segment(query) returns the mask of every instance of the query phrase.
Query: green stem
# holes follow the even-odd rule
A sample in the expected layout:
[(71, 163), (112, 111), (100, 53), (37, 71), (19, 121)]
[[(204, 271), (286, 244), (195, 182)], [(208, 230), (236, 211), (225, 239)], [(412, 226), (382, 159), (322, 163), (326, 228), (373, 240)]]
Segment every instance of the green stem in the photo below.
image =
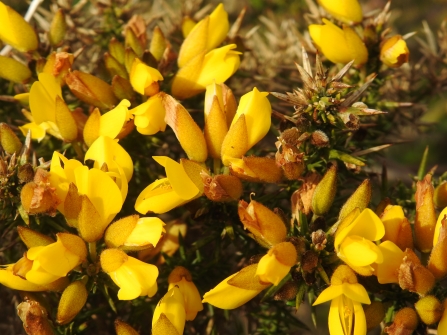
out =
[(221, 164), (221, 160), (217, 158), (214, 158), (213, 161), (213, 171), (215, 175), (216, 175), (220, 174)]
[(92, 262), (95, 263), (97, 259), (97, 253), (96, 242), (90, 242), (89, 241), (88, 246), (90, 257)]

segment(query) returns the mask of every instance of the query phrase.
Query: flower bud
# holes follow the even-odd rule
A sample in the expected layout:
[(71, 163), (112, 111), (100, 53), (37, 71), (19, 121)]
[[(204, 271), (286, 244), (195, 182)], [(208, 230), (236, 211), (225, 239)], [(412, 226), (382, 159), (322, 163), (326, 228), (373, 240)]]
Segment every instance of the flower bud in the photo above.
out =
[(118, 62), (119, 61), (110, 54), (106, 52), (104, 55), (104, 63), (109, 73), (112, 77), (117, 75), (125, 79), (129, 78), (127, 71), (124, 65)]
[(16, 60), (12, 58), (0, 55), (0, 77), (13, 82), (18, 83), (23, 83), (27, 81), (32, 75), (31, 71), (27, 66)]
[(412, 292), (415, 292), (422, 296), (428, 293), (433, 287), (435, 283), (435, 277), (428, 269), (421, 265), (419, 260), (412, 250), (408, 249), (405, 252), (406, 256), (404, 256), (403, 260), (400, 266), (398, 276), (399, 284), (402, 289), (406, 289)]
[(34, 182), (29, 182), (22, 187), (21, 194), (21, 202), (24, 209), (28, 214), (41, 214), (45, 213), (50, 215), (54, 215), (56, 208), (60, 203), (53, 189), (44, 185), (40, 185)]
[(426, 296), (418, 300), (415, 305), (415, 308), (420, 318), (425, 324), (430, 325), (435, 323), (439, 321), (443, 313), (443, 308), (441, 303), (435, 296), (431, 295), (430, 296)]
[(157, 305), (153, 314), (152, 325), (152, 335), (170, 335), (183, 334), (186, 319), (185, 304), (183, 295), (178, 287), (174, 286), (164, 296)]
[(310, 213), (313, 194), (317, 186), (320, 179), (320, 175), (316, 173), (310, 173), (305, 176), (302, 184), (299, 189), (294, 192), (291, 197), (293, 218), (299, 221), (299, 211), (307, 215)]
[(48, 319), (48, 314), (46, 310), (38, 301), (27, 299), (19, 304), (17, 307), (17, 313), (20, 319), (22, 320), (24, 329), (27, 334), (52, 335), (54, 335), (54, 332)]
[(88, 293), (84, 283), (78, 280), (71, 283), (63, 292), (58, 306), (57, 313), (56, 322), (61, 325), (67, 324), (72, 321), (81, 310), (85, 304), (88, 297)]
[(292, 266), (296, 264), (297, 260), (297, 251), (294, 245), (289, 242), (282, 242), (273, 246), (266, 255), (262, 257), (258, 264), (256, 274), (263, 283), (271, 283), (276, 286), (280, 283), (283, 278), (288, 274)]
[(204, 193), (207, 197), (209, 199), (213, 201), (218, 202), (235, 201), (239, 200), (243, 192), (243, 188), (240, 179), (234, 176), (228, 175), (223, 175), (211, 176), (205, 172), (202, 172), (201, 175), (203, 180), (204, 188)]
[(359, 208), (361, 212), (367, 207), (370, 201), (371, 197), (371, 184), (368, 178), (362, 182), (362, 183), (345, 203), (341, 209), (339, 215), (339, 220), (342, 220), (350, 213), (356, 208)]
[(413, 331), (417, 328), (419, 321), (418, 316), (416, 312), (413, 308), (406, 307), (398, 311), (395, 315), (393, 322), (391, 326), (385, 328), (385, 332), (391, 335), (409, 335), (413, 334)]
[(2, 29), (0, 29), (0, 40), (18, 50), (24, 52), (36, 50), (38, 46), (38, 40), (36, 32), (30, 24), (24, 20), (24, 18), (10, 7), (5, 5), (3, 2), (0, 2), (0, 16), (2, 24)]
[(199, 311), (203, 310), (203, 306), (201, 300), (201, 296), (197, 288), (192, 281), (192, 277), (189, 271), (185, 268), (181, 266), (177, 266), (171, 272), (168, 278), (169, 286), (168, 290), (174, 287), (178, 287), (183, 296), (184, 300), (184, 306), (186, 315), (185, 317), (187, 321), (194, 320), (196, 316)]
[(109, 52), (120, 64), (124, 64), (125, 53), (125, 49), (122, 43), (118, 41), (114, 36), (110, 41), (108, 47)]
[(113, 94), (120, 100), (124, 100), (124, 99), (132, 101), (134, 100), (136, 95), (134, 90), (133, 90), (132, 86), (128, 80), (120, 76), (117, 75), (112, 78), (112, 83), (111, 83)]
[(445, 276), (447, 273), (447, 261), (446, 257), (447, 251), (447, 220), (445, 219), (446, 209), (444, 209), (441, 213), (438, 218), (438, 222), (436, 226), (436, 230), (434, 238), (434, 246), (431, 252), (428, 265), (428, 268), (438, 280)]
[(129, 47), (134, 51), (137, 56), (138, 57), (142, 57), (144, 52), (145, 47), (138, 38), (135, 33), (132, 29), (127, 28), (125, 31), (125, 48)]
[(152, 96), (159, 92), (159, 85), (158, 81), (162, 81), (163, 77), (158, 70), (145, 64), (137, 58), (135, 58), (132, 65), (130, 72), (130, 82), (134, 90), (139, 93), (143, 95)]
[(335, 165), (332, 165), (327, 171), (320, 182), (318, 184), (313, 192), (311, 208), (313, 213), (320, 216), (328, 212), (333, 202), (336, 193), (337, 187), (337, 169)]
[(163, 226), (166, 225), (159, 218), (153, 217), (139, 218), (138, 214), (129, 216), (119, 220), (110, 225), (106, 232), (104, 237), (106, 245), (110, 248), (119, 248), (125, 250), (142, 250), (148, 248), (154, 248), (160, 240), (164, 230)]
[(56, 13), (52, 20), (49, 32), (49, 40), (52, 46), (56, 46), (60, 44), (64, 38), (66, 33), (67, 28), (67, 24), (65, 19), (65, 15), (62, 9), (59, 9)]
[(168, 43), (161, 29), (157, 26), (155, 26), (153, 32), (152, 38), (150, 43), (149, 50), (150, 52), (158, 62), (160, 61), (163, 55)]
[(410, 52), (405, 41), (401, 35), (396, 35), (384, 41), (381, 47), (380, 54), (380, 59), (383, 63), (389, 67), (393, 68), (397, 68), (409, 61), (409, 56)]
[(79, 99), (84, 102), (103, 109), (110, 109), (119, 102), (114, 95), (111, 86), (102, 80), (90, 74), (76, 70), (68, 73), (65, 79), (68, 86), (73, 94)]
[(414, 226), (416, 242), (416, 247), (422, 252), (429, 252), (433, 247), (433, 241), (436, 223), (436, 214), (433, 199), (434, 190), (431, 179), (431, 174), (427, 174), (422, 181), (417, 181), (415, 198), (416, 204), (416, 214)]
[(282, 169), (277, 165), (275, 159), (267, 157), (259, 157), (252, 156), (248, 157), (242, 157), (242, 159), (234, 158), (227, 158), (230, 163), (230, 168), (231, 174), (236, 176), (241, 179), (246, 180), (253, 182), (278, 183), (282, 179), (283, 173)]
[(118, 319), (114, 321), (114, 323), (116, 335), (139, 335), (139, 333), (132, 327), (128, 324)]
[(367, 331), (369, 331), (377, 327), (378, 327), (385, 317), (386, 311), (383, 303), (378, 301), (374, 301), (369, 305), (364, 305), (363, 307), (365, 315), (366, 321)]
[(244, 228), (249, 230), (253, 234), (256, 241), (263, 245), (272, 246), (284, 241), (286, 237), (287, 231), (285, 224), (279, 216), (269, 209), (258, 202), (253, 200), (249, 204), (242, 200), (239, 202), (238, 211), (239, 217), (244, 226)]
[(403, 210), (401, 206), (396, 206), (388, 205), (385, 209), (381, 217), (381, 219), (385, 227), (385, 234), (382, 241), (391, 241), (397, 245), (401, 250), (405, 250), (406, 248), (413, 249), (413, 238), (411, 226), (408, 220), (404, 215)]
[(6, 153), (10, 155), (14, 154), (18, 155), (22, 148), (22, 144), (18, 137), (17, 136), (6, 123), (0, 123), (0, 142), (1, 146)]

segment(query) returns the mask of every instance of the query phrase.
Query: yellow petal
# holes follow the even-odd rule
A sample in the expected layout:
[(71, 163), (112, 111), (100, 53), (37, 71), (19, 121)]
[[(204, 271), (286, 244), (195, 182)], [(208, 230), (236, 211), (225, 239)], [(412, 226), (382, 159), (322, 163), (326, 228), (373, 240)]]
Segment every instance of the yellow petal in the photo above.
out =
[(185, 316), (184, 298), (179, 288), (178, 287), (174, 287), (169, 290), (157, 305), (154, 311), (152, 322), (152, 327), (156, 324), (162, 314), (166, 316), (169, 320), (175, 327), (178, 333), (179, 334), (183, 334), (185, 323)]
[(343, 30), (347, 45), (351, 53), (351, 58), (355, 60), (354, 63), (356, 65), (361, 65), (366, 63), (368, 59), (368, 52), (364, 43), (353, 29), (347, 26), (343, 26)]
[(230, 128), (222, 144), (221, 155), (223, 164), (227, 166), (232, 162), (232, 158), (240, 159), (247, 152), (249, 147), (249, 143), (247, 127), (244, 113), (238, 117), (236, 122)]
[(34, 82), (32, 86), (31, 86), (29, 99), (31, 112), (35, 122), (38, 124), (48, 121), (55, 122), (55, 113), (56, 95), (62, 98), (61, 87), (57, 82), (56, 78), (49, 74), (43, 73), (39, 73), (39, 81)]
[(24, 52), (36, 50), (38, 46), (38, 41), (36, 33), (29, 23), (24, 20), (24, 18), (10, 7), (0, 2), (0, 22), (2, 23), (2, 27), (0, 30), (0, 39), (20, 51)]
[(220, 158), (221, 150), (223, 141), (228, 131), (228, 128), (226, 122), (226, 116), (222, 108), (224, 104), (220, 104), (217, 96), (214, 96), (212, 104), (210, 107), (209, 112), (206, 118), (204, 130), (204, 134), (208, 149), (211, 157), (216, 158)]
[(370, 299), (366, 290), (361, 284), (357, 283), (352, 284), (348, 283), (344, 283), (343, 282), (342, 287), (343, 294), (353, 301), (359, 302), (365, 304), (369, 304), (371, 303)]
[(434, 235), (433, 242), (434, 247), (437, 243), (439, 238), (440, 231), (442, 224), (442, 220), (443, 220), (445, 215), (447, 215), (447, 207), (442, 210), (442, 211), (439, 215), (436, 223)]
[(76, 122), (71, 112), (61, 97), (56, 96), (55, 105), (55, 122), (61, 135), (65, 141), (70, 142), (76, 139), (78, 134), (78, 130)]
[(29, 130), (30, 132), (31, 130), (31, 138), (38, 141), (39, 142), (45, 137), (46, 133), (43, 123), (39, 125), (34, 122), (31, 122), (19, 127), (20, 131), (21, 130), (23, 135), (26, 136)]
[(155, 134), (160, 131), (165, 131), (166, 125), (167, 125), (165, 119), (166, 112), (159, 95), (155, 95), (143, 103), (131, 110), (131, 112), (134, 116), (134, 121), (138, 132), (144, 135), (151, 135)]
[(88, 118), (86, 122), (84, 127), (83, 134), (84, 142), (90, 147), (99, 136), (101, 114), (98, 108), (95, 108)]
[(284, 277), (289, 273), (291, 267), (283, 264), (276, 258), (276, 255), (270, 253), (263, 256), (259, 262), (256, 273), (261, 281), (267, 283), (271, 283), (275, 286), (279, 284)]
[(11, 265), (6, 268), (0, 270), (0, 284), (15, 290), (25, 291), (29, 292), (33, 292), (46, 291), (47, 289), (46, 287), (31, 282), (18, 276), (14, 275), (12, 269), (14, 265)]
[(343, 241), (340, 246), (338, 256), (344, 260), (348, 265), (352, 265), (358, 267), (369, 265), (376, 262), (379, 263), (381, 262), (382, 256), (380, 249), (372, 242), (359, 236), (347, 236)]
[(178, 59), (178, 65), (180, 69), (184, 67), (193, 59), (199, 54), (205, 54), (207, 50), (206, 49), (208, 30), (210, 20), (208, 16), (206, 18), (198, 22), (190, 32), (185, 40), (182, 44), (179, 52)]
[(150, 86), (154, 82), (163, 80), (163, 77), (160, 72), (156, 69), (149, 66), (145, 64), (137, 58), (133, 62), (132, 67), (130, 73), (130, 82), (134, 90), (144, 96), (146, 88)]
[(29, 79), (32, 74), (28, 67), (16, 60), (12, 58), (0, 55), (0, 77), (13, 82), (18, 83), (22, 83)]
[(362, 10), (358, 0), (318, 0), (319, 4), (331, 15), (338, 20), (342, 21), (346, 23), (357, 23), (362, 21), (363, 17)]
[(168, 290), (172, 288), (177, 286), (182, 294), (183, 295), (185, 304), (186, 320), (190, 321), (194, 320), (196, 316), (199, 311), (203, 310), (203, 305), (201, 301), (201, 296), (197, 288), (192, 281), (189, 281), (184, 278), (179, 281), (174, 283), (170, 283)]
[(131, 104), (128, 100), (124, 99), (113, 109), (106, 113), (100, 117), (99, 131), (99, 135), (108, 137), (112, 139), (116, 138), (122, 129), (128, 119), (128, 108)]
[(383, 284), (390, 283), (399, 283), (398, 274), (399, 268), (403, 260), (404, 256), (404, 252), (396, 245), (390, 241), (386, 241), (378, 245), (383, 255), (384, 261), (380, 264), (377, 265), (377, 269), (376, 273), (379, 283)]
[(343, 307), (342, 300), (343, 302), (343, 297), (341, 296), (336, 298), (331, 302), (329, 313), (328, 321), (330, 334), (345, 335), (350, 335), (352, 334), (347, 334), (344, 330), (341, 321), (341, 315), (345, 314), (344, 313), (344, 310), (340, 311), (340, 307)]
[(164, 222), (158, 218), (154, 217), (147, 217), (139, 219), (135, 227), (127, 238), (124, 243), (125, 246), (139, 246), (146, 245), (150, 244), (155, 247), (161, 238), (164, 231)]
[(316, 301), (312, 304), (313, 306), (332, 300), (336, 299), (338, 297), (343, 294), (343, 289), (342, 285), (332, 285), (327, 288), (321, 292)]
[(225, 279), (214, 288), (206, 293), (205, 294), (202, 301), (204, 303), (208, 303), (216, 307), (223, 309), (234, 309), (241, 306), (259, 294), (263, 290), (250, 290), (244, 289), (234, 286), (228, 284), (229, 280), (238, 274), (238, 273), (232, 275)]

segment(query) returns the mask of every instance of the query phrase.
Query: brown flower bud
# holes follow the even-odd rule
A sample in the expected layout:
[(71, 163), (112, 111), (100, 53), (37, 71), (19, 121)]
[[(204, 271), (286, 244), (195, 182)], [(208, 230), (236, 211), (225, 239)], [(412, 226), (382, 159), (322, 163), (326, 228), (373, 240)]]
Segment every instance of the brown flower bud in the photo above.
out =
[(305, 167), (303, 160), (304, 153), (300, 152), (297, 147), (284, 143), (283, 144), (281, 140), (275, 143), (278, 149), (275, 155), (276, 162), (278, 166), (282, 168), (287, 179), (294, 180), (299, 178), (303, 172)]
[(45, 213), (49, 215), (55, 215), (55, 211), (59, 201), (56, 196), (53, 188), (38, 185), (36, 182), (29, 182), (22, 187), (21, 194), (21, 202), (24, 209), (28, 214), (41, 214)]
[(236, 176), (241, 179), (256, 182), (278, 183), (282, 178), (282, 173), (281, 168), (278, 167), (275, 160), (271, 158), (265, 157), (256, 157), (252, 156), (250, 157), (244, 157), (240, 160), (235, 160), (231, 162), (230, 166), (231, 174)]
[(317, 130), (312, 133), (310, 139), (311, 144), (312, 144), (318, 147), (327, 147), (329, 144), (329, 139), (327, 135), (322, 131), (321, 130)]
[(110, 109), (119, 102), (114, 95), (111, 86), (102, 80), (90, 74), (82, 72), (76, 70), (67, 74), (65, 80), (71, 91), (78, 99), (99, 108)]
[(87, 301), (88, 293), (87, 289), (82, 281), (73, 281), (63, 292), (58, 306), (56, 322), (61, 325), (67, 324), (72, 321), (81, 310)]
[(434, 195), (433, 199), (435, 204), (437, 208), (443, 209), (443, 208), (447, 207), (447, 181), (443, 181), (441, 184), (436, 187), (434, 191)]
[(421, 265), (419, 260), (412, 250), (406, 248), (405, 252), (406, 256), (404, 256), (403, 260), (399, 268), (398, 273), (398, 278), (399, 284), (402, 289), (406, 289), (412, 292), (415, 292), (422, 296), (428, 293), (433, 287), (435, 283), (435, 278), (431, 272), (428, 269)]
[(436, 244), (433, 248), (429, 259), (428, 268), (438, 280), (445, 276), (447, 273), (447, 222), (447, 218), (441, 218), (441, 226), (439, 231), (438, 240)]
[(318, 255), (319, 254), (312, 250), (307, 250), (301, 257), (301, 266), (304, 272), (313, 272), (318, 265), (319, 260)]
[(26, 183), (32, 181), (34, 177), (34, 170), (31, 164), (30, 163), (26, 163), (18, 168), (17, 176), (19, 180), (19, 183)]
[(201, 174), (203, 180), (204, 186), (204, 193), (210, 200), (218, 202), (235, 201), (239, 200), (242, 194), (243, 190), (242, 184), (239, 178), (235, 176), (227, 175), (218, 175), (212, 177), (204, 171)]
[(316, 249), (320, 251), (324, 249), (326, 246), (327, 241), (326, 234), (323, 230), (319, 229), (311, 234), (312, 243), (315, 247)]
[(18, 137), (6, 123), (0, 123), (0, 142), (1, 146), (6, 153), (11, 155), (15, 153), (18, 155), (22, 147), (22, 144)]
[(255, 239), (261, 244), (270, 247), (284, 241), (287, 233), (286, 226), (279, 216), (269, 209), (258, 202), (253, 200), (249, 204), (241, 199), (238, 208), (238, 213), (241, 221), (246, 229), (247, 229), (253, 234)]
[(363, 305), (363, 307), (365, 315), (367, 328), (367, 331), (369, 331), (377, 327), (378, 327), (385, 317), (386, 311), (383, 303), (378, 301), (374, 301), (369, 305)]
[(320, 182), (318, 184), (313, 194), (312, 199), (312, 203), (311, 207), (314, 214), (320, 216), (328, 212), (334, 200), (337, 188), (337, 167), (333, 164), (327, 171)]
[(385, 332), (391, 335), (412, 335), (414, 330), (417, 328), (419, 322), (417, 313), (413, 308), (405, 307), (397, 312), (394, 317), (393, 324), (390, 326), (385, 328)]
[(420, 318), (425, 324), (430, 325), (435, 323), (439, 321), (443, 313), (443, 307), (440, 301), (434, 296), (430, 295), (422, 298), (415, 304), (415, 308)]
[(67, 24), (65, 19), (65, 15), (62, 9), (59, 9), (56, 13), (52, 20), (49, 32), (49, 40), (52, 46), (56, 46), (60, 44), (64, 38), (66, 33), (67, 28)]
[(74, 55), (66, 52), (52, 52), (47, 58), (47, 60), (43, 67), (42, 72), (50, 74), (54, 76), (57, 80), (60, 85), (65, 85), (65, 77), (68, 73), (72, 66), (74, 59)]
[(431, 179), (431, 174), (427, 174), (422, 181), (417, 181), (415, 198), (416, 202), (416, 216), (414, 226), (416, 241), (416, 247), (422, 252), (429, 252), (433, 246), (433, 240), (437, 217), (436, 214), (433, 199), (434, 190)]
[(139, 333), (133, 328), (128, 324), (122, 321), (117, 319), (114, 323), (115, 327), (115, 331), (117, 335), (139, 335)]
[(17, 311), (18, 315), (23, 322), (23, 326), (27, 334), (52, 335), (54, 334), (53, 330), (48, 319), (48, 314), (46, 310), (38, 301), (32, 300), (27, 300), (17, 305)]
[(320, 179), (320, 175), (316, 173), (310, 173), (306, 175), (303, 183), (300, 188), (293, 193), (291, 198), (293, 218), (298, 220), (299, 216), (299, 211), (307, 215), (311, 212), (311, 205), (313, 197), (314, 192)]
[(296, 296), (298, 292), (298, 288), (297, 283), (292, 281), (289, 281), (283, 285), (280, 289), (273, 297), (274, 300), (281, 300), (285, 301), (294, 299)]
[(343, 220), (344, 218), (356, 208), (360, 208), (360, 212), (364, 210), (370, 202), (371, 196), (371, 184), (368, 178), (362, 182), (362, 183), (345, 203), (340, 211), (339, 217), (339, 221)]

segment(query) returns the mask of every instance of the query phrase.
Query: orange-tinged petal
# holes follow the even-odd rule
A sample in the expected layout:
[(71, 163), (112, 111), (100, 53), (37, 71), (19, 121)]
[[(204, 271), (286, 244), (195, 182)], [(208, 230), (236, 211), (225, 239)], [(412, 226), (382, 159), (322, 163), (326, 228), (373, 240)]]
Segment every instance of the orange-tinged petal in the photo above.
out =
[(259, 294), (263, 290), (250, 290), (244, 289), (234, 286), (228, 284), (228, 281), (237, 275), (238, 273), (232, 275), (225, 279), (214, 288), (206, 293), (205, 294), (202, 301), (204, 303), (208, 303), (216, 307), (223, 309), (233, 309), (237, 308), (241, 306)]
[(36, 50), (38, 46), (38, 39), (36, 33), (29, 23), (24, 20), (24, 18), (10, 7), (0, 2), (0, 20), (2, 27), (0, 30), (0, 39), (20, 51), (24, 52)]
[(443, 220), (445, 215), (447, 215), (447, 207), (442, 210), (442, 211), (439, 215), (436, 223), (434, 235), (433, 242), (434, 247), (437, 243), (439, 238), (440, 231), (442, 224), (442, 220)]

